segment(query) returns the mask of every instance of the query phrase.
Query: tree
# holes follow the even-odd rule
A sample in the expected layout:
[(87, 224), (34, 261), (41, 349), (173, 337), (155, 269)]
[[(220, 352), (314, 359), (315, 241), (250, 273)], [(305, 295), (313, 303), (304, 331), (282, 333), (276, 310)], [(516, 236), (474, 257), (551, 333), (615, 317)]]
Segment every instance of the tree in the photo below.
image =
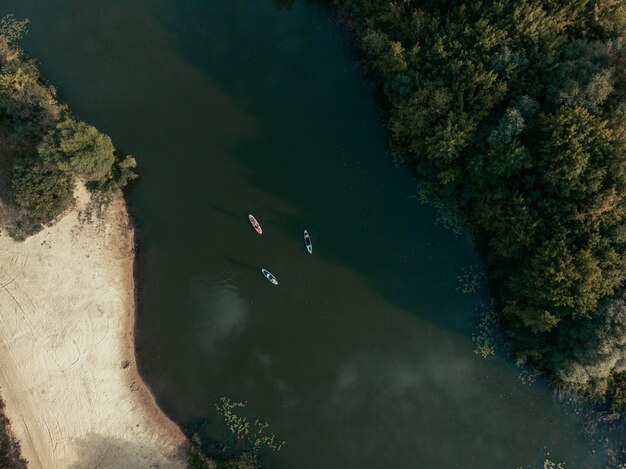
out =
[(105, 179), (87, 184), (88, 189), (105, 193), (117, 190), (122, 189), (131, 181), (137, 178), (138, 176), (135, 170), (137, 165), (135, 158), (129, 155), (128, 155), (120, 159), (116, 158), (109, 174)]
[(549, 88), (549, 96), (553, 103), (566, 105), (570, 107), (582, 107), (593, 113), (598, 114), (606, 100), (614, 92), (615, 74), (614, 65), (616, 56), (623, 47), (619, 42), (586, 41), (578, 39), (566, 44), (563, 54), (563, 59), (554, 70), (552, 82)]
[(115, 159), (114, 154), (114, 147), (109, 137), (101, 133), (94, 127), (67, 117), (45, 136), (37, 149), (38, 154), (42, 160), (55, 165), (62, 171), (74, 176), (82, 177), (88, 182), (95, 182), (104, 180), (110, 173)]
[(551, 354), (551, 359), (560, 379), (574, 387), (581, 388), (592, 382), (598, 383), (605, 382), (610, 376), (626, 372), (626, 297), (623, 293), (616, 297), (604, 300), (600, 305), (594, 317), (589, 321), (579, 321), (571, 323), (561, 330), (557, 338), (558, 350)]
[(38, 224), (48, 223), (70, 206), (73, 201), (73, 191), (72, 176), (61, 171), (56, 167), (41, 161), (34, 161), (29, 159), (20, 161), (16, 166), (13, 181), (13, 188), (17, 205), (27, 211), (28, 217)]

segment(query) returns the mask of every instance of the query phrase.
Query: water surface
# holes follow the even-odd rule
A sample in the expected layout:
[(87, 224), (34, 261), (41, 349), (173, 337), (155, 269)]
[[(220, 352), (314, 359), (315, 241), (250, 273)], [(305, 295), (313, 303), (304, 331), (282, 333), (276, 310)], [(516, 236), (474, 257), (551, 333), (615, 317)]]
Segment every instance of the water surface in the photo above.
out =
[[(246, 411), (270, 423), (273, 431), (288, 443), (279, 453), (263, 455), (271, 468), (416, 468), (512, 468), (540, 463), (547, 455), (572, 467), (598, 466), (580, 430), (580, 420), (559, 404), (543, 386), (521, 384), (517, 369), (501, 357), (482, 359), (474, 353), (471, 338), (478, 325), (476, 309), (486, 294), (464, 295), (457, 291), (459, 274), (478, 261), (469, 240), (437, 226), (433, 210), (418, 203), (415, 185), (406, 170), (393, 165), (385, 147), (384, 131), (345, 27), (334, 13), (299, 1), (290, 9), (265, 0), (92, 0), (4, 0), (0, 10), (31, 18), (30, 33), (23, 43), (76, 114), (110, 135), (118, 147), (137, 156), (142, 177), (128, 198), (139, 229), (138, 272), (139, 311), (137, 344), (141, 370), (165, 411), (189, 433), (198, 430), (217, 437), (225, 434), (213, 407), (221, 395), (247, 402)], [(301, 239), (305, 228), (312, 234), (314, 255), (307, 254)], [(246, 220), (252, 211), (265, 229), (259, 237)], [(278, 276), (279, 286), (270, 285), (259, 272), (263, 266)]]

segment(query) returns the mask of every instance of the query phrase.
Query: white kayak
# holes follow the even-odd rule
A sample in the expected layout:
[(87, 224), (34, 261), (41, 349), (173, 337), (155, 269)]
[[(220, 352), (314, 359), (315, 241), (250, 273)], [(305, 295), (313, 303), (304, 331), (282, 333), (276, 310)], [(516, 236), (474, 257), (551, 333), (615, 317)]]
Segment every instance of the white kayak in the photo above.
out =
[(261, 270), (262, 274), (273, 284), (278, 286), (278, 282), (276, 278), (272, 273), (267, 270), (263, 268)]
[(307, 230), (304, 230), (304, 240), (305, 246), (307, 250), (311, 255), (312, 253), (312, 243), (311, 239)]

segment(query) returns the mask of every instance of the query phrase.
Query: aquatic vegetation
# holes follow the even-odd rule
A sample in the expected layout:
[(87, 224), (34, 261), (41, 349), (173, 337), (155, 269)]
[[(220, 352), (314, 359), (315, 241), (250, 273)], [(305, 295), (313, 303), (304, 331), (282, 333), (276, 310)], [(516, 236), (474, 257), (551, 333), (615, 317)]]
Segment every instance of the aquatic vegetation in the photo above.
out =
[(546, 458), (541, 466), (529, 467), (525, 468), (521, 466), (517, 467), (517, 469), (566, 469), (566, 467), (563, 463), (559, 462), (555, 462), (550, 459), (551, 458)]
[(464, 294), (473, 293), (477, 291), (480, 287), (484, 276), (477, 266), (471, 266), (468, 268), (464, 268), (463, 273), (459, 276), (457, 278), (460, 284), (456, 290)]
[(493, 301), (490, 305), (481, 304), (480, 309), (480, 320), (478, 328), (478, 333), (472, 335), (472, 341), (474, 345), (474, 352), (484, 358), (487, 358), (494, 355), (496, 350), (494, 339), (494, 331), (496, 324), (493, 307)]
[(12, 14), (9, 14), (4, 17), (0, 19), (0, 36), (3, 36), (9, 43), (13, 43), (20, 39), (25, 34), (27, 29), (28, 19), (16, 20)]
[(549, 459), (545, 459), (543, 466), (543, 469), (565, 469), (565, 465), (564, 464), (559, 462), (555, 462)]
[(246, 402), (235, 402), (226, 397), (221, 397), (220, 402), (216, 404), (217, 413), (222, 416), (227, 427), (236, 439), (245, 442), (252, 452), (256, 453), (263, 448), (275, 451), (279, 451), (286, 442), (278, 440), (273, 432), (269, 431), (269, 424), (256, 419), (251, 422), (246, 416), (238, 415), (236, 411), (245, 407)]
[(537, 370), (532, 368), (527, 365), (517, 362), (516, 364), (520, 371), (519, 370), (518, 378), (521, 383), (526, 385), (533, 384), (536, 380), (539, 374)]

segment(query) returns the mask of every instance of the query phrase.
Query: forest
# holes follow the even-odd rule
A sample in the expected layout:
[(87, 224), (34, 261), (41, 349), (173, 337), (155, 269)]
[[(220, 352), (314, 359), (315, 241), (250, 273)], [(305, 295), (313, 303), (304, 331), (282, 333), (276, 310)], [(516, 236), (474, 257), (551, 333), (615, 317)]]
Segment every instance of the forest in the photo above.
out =
[(353, 28), (372, 76), (379, 83), (384, 117), (394, 158), (411, 166), (424, 197), (440, 208), (442, 219), (453, 227), (463, 225), (471, 232), (484, 259), (499, 318), (514, 349), (517, 361), (543, 371), (560, 389), (604, 400), (617, 412), (626, 407), (626, 291), (623, 278), (626, 265), (626, 38), (626, 3), (622, 0), (395, 0), (334, 0)]

